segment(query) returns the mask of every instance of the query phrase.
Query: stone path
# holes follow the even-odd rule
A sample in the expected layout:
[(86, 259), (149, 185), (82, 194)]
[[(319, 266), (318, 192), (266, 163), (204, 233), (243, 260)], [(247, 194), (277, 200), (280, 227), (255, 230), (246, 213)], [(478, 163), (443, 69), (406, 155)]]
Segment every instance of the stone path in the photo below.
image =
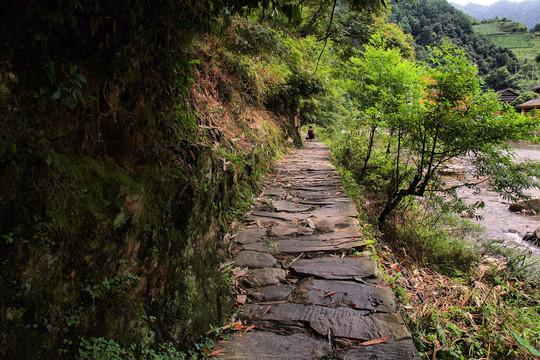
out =
[[(229, 340), (219, 343), (217, 348), (222, 351), (217, 357), (221, 359), (293, 359), (420, 359), (409, 334), (396, 308), (396, 302), (392, 291), (377, 278), (377, 265), (369, 256), (356, 218), (358, 214), (353, 201), (346, 196), (337, 172), (329, 161), (330, 154), (326, 145), (315, 141), (279, 161), (274, 174), (266, 179), (263, 192), (236, 237), (238, 252), (234, 260), (234, 269), (240, 293), (235, 300), (243, 304), (239, 317), (243, 324), (253, 328), (246, 333), (238, 332)], [(360, 251), (361, 256), (346, 256)]]

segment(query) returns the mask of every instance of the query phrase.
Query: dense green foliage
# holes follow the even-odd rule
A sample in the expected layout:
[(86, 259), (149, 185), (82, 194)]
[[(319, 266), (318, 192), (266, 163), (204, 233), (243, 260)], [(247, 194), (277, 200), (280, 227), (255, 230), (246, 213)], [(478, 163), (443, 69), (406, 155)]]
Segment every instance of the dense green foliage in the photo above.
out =
[(448, 41), (465, 50), (470, 60), (477, 64), (480, 75), (484, 76), (504, 66), (511, 68), (518, 64), (514, 54), (506, 49), (495, 46), (483, 37), (478, 35), (473, 31), (471, 23), (467, 16), (453, 7), (445, 0), (430, 0), (419, 2), (401, 2), (392, 5), (392, 12), (388, 20), (395, 22), (402, 28), (404, 32), (412, 34), (417, 45), (417, 58), (421, 60), (427, 60), (430, 55), (426, 50), (426, 46), (440, 46), (444, 41)]
[[(483, 245), (484, 230), (478, 225), (452, 213), (457, 210), (445, 199), (428, 192), (423, 200), (405, 199), (392, 217), (392, 221), (382, 234), (378, 234), (368, 223), (363, 226), (366, 235), (381, 239), (374, 243), (384, 272), (382, 276), (392, 287), (401, 306), (401, 311), (423, 359), (432, 359), (435, 352), (438, 359), (473, 359), (482, 358), (505, 359), (528, 359), (540, 345), (540, 324), (538, 320), (539, 272), (533, 267), (538, 265), (538, 257), (527, 248), (502, 246), (503, 240)], [(368, 191), (354, 180), (355, 176), (347, 170), (339, 168), (347, 193), (355, 198), (360, 209), (365, 211), (359, 216), (365, 221), (378, 214), (373, 214), (377, 199), (372, 189)], [(504, 262), (491, 258), (486, 261), (486, 252), (508, 259)], [(335, 139), (331, 146), (339, 147), (342, 139)]]
[[(109, 1), (99, 4), (70, 0), (54, 4), (30, 0), (0, 4), (0, 99), (2, 132), (0, 136), (0, 293), (0, 358), (123, 358), (160, 359), (190, 357), (180, 352), (196, 344), (197, 338), (229, 315), (228, 279), (218, 268), (226, 256), (231, 220), (243, 212), (272, 160), (289, 144), (301, 143), (293, 118), (326, 127), (326, 132), (342, 143), (334, 150), (360, 183), (361, 188), (372, 191), (374, 209), (380, 211), (404, 188), (420, 195), (436, 177), (435, 172), (445, 159), (483, 145), (494, 145), (530, 128), (530, 123), (507, 114), (499, 118), (489, 111), (498, 111), (490, 96), (481, 94), (476, 70), (450, 50), (427, 66), (413, 61), (415, 54), (413, 40), (378, 12), (381, 1), (311, 0), (300, 2), (270, 0), (162, 1), (152, 3), (136, 0)], [(482, 42), (469, 34), (467, 19), (456, 16), (465, 28), (453, 26), (450, 18), (410, 20), (409, 25), (429, 27), (438, 40), (448, 36), (436, 24), (463, 35), (469, 46), (483, 48)], [(488, 72), (514, 62), (510, 53), (495, 54), (489, 50), (480, 71)], [(448, 246), (446, 256), (470, 259), (468, 249)], [(430, 236), (445, 238), (447, 233), (426, 231), (417, 244), (429, 244)], [(502, 159), (487, 151), (483, 172)], [(446, 11), (443, 2), (434, 2), (431, 8)], [(419, 57), (426, 58), (429, 52), (418, 46)], [(403, 4), (429, 12), (419, 3)], [(456, 150), (449, 145), (451, 136), (460, 145)], [(477, 61), (484, 55), (475, 48)], [(503, 161), (506, 170), (516, 170)]]
[(537, 98), (540, 96), (540, 95), (536, 93), (531, 91), (521, 93), (514, 101), (510, 104), (514, 106), (522, 104), (532, 99)]
[[(509, 154), (494, 149), (506, 141), (527, 138), (537, 125), (528, 118), (516, 116), (512, 111), (504, 110), (496, 97), (491, 93), (484, 93), (476, 69), (468, 63), (463, 52), (444, 47), (443, 50), (432, 49), (434, 56), (430, 61), (436, 66), (428, 68), (402, 58), (396, 50), (385, 50), (380, 46), (367, 46), (361, 59), (351, 58), (349, 94), (351, 98), (357, 101), (356, 108), (361, 111), (352, 127), (348, 127), (344, 139), (339, 148), (338, 156), (356, 176), (359, 183), (367, 185), (372, 189), (379, 189), (384, 204), (379, 216), (379, 224), (383, 225), (388, 216), (406, 196), (424, 196), (426, 191), (441, 191), (447, 187), (438, 174), (451, 159), (474, 153), (473, 161), (478, 172), (474, 176), (488, 176), (493, 181), (492, 185), (506, 196), (523, 197), (523, 188), (538, 187), (538, 183), (531, 179), (538, 175), (536, 166), (528, 165), (520, 171), (529, 175), (531, 180), (512, 178), (518, 168), (511, 163)], [(473, 180), (465, 186), (475, 185)]]

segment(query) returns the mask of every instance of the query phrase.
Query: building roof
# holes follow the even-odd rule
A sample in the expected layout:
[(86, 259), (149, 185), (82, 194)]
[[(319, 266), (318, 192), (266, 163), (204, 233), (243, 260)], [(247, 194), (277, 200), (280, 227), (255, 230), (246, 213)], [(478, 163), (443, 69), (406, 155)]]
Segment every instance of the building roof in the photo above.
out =
[(536, 99), (532, 99), (526, 102), (516, 106), (518, 108), (523, 109), (536, 108), (540, 108), (540, 98), (534, 98)]
[(539, 84), (535, 86), (530, 89), (532, 91), (536, 91), (534, 92), (539, 91), (540, 91), (540, 84)]
[(501, 95), (500, 94), (506, 93), (504, 92), (512, 93), (514, 95), (515, 93), (516, 97), (518, 95), (520, 95), (512, 89), (511, 88), (507, 88), (505, 89), (499, 90), (494, 93)]

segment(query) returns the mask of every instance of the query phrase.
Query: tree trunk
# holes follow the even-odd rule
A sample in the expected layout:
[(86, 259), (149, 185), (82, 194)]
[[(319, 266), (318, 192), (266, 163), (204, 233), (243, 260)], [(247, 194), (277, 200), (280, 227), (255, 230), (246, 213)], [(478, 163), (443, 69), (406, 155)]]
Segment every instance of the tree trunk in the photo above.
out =
[(378, 218), (378, 226), (380, 230), (384, 225), (386, 221), (388, 216), (399, 204), (405, 195), (398, 194), (394, 200), (390, 202), (388, 202)]
[(372, 126), (370, 133), (370, 135), (368, 147), (366, 156), (364, 162), (363, 167), (359, 176), (358, 181), (362, 181), (367, 169), (367, 165), (369, 160), (370, 159), (374, 141), (374, 138), (377, 126)]
[[(410, 183), (408, 188), (399, 190), (396, 193), (389, 196), (389, 200), (381, 213), (378, 218), (378, 227), (382, 228), (385, 223), (388, 216), (399, 204), (405, 196), (413, 195), (422, 196), (425, 188), (425, 182), (421, 182), (422, 177), (417, 175)], [(420, 189), (417, 188), (420, 184)]]

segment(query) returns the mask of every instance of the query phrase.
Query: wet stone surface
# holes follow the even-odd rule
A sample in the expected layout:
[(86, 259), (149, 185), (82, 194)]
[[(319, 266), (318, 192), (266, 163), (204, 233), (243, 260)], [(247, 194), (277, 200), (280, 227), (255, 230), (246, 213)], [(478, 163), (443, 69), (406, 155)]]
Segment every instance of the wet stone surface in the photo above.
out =
[(223, 352), (217, 359), (253, 360), (257, 359), (264, 360), (291, 360), (314, 359), (323, 357), (331, 353), (332, 349), (328, 342), (324, 340), (311, 338), (310, 336), (301, 333), (286, 336), (268, 332), (253, 331), (243, 335), (242, 337), (236, 336), (230, 341), (225, 342), (220, 345)]
[(346, 257), (342, 258), (330, 257), (318, 257), (320, 258), (308, 259), (301, 259), (293, 263), (291, 267), (297, 274), (310, 276), (311, 275), (326, 279), (353, 279), (356, 277), (371, 277), (377, 275), (377, 265), (373, 259), (369, 257)]
[(310, 280), (303, 283), (297, 291), (295, 302), (332, 306), (345, 306), (357, 309), (371, 310), (381, 312), (396, 312), (396, 302), (392, 291), (388, 287), (382, 288), (370, 285), (347, 281)]
[(320, 232), (326, 232), (331, 231), (335, 229), (339, 229), (346, 228), (359, 225), (359, 222), (355, 218), (342, 216), (326, 217), (321, 216), (313, 219), (313, 224), (315, 229)]
[(243, 278), (243, 282), (246, 286), (251, 287), (257, 287), (271, 285), (279, 284), (281, 281), (286, 279), (287, 275), (286, 271), (282, 269), (274, 268), (263, 268), (254, 270), (249, 273)]
[[(250, 331), (233, 333), (230, 340), (218, 343), (219, 359), (317, 359), (330, 356), (341, 360), (364, 359), (419, 359), (409, 333), (396, 309), (396, 303), (393, 293), (385, 283), (376, 277), (377, 267), (374, 261), (368, 256), (348, 257), (351, 249), (364, 254), (366, 242), (356, 218), (358, 214), (353, 201), (347, 198), (339, 179), (339, 175), (330, 163), (330, 151), (324, 144), (314, 141), (279, 161), (273, 174), (265, 177), (262, 194), (254, 202), (252, 211), (244, 219), (244, 227), (234, 237), (236, 244), (233, 264), (237, 272), (235, 278), (237, 302), (243, 305), (237, 319)], [(350, 347), (333, 347), (340, 338), (354, 340)], [(359, 346), (359, 342), (387, 338), (382, 344)]]
[(240, 244), (246, 244), (253, 243), (258, 241), (266, 235), (266, 229), (262, 229), (257, 227), (257, 228), (244, 229), (237, 234), (236, 241)]
[(349, 349), (343, 352), (338, 358), (340, 360), (420, 360), (420, 358), (411, 339), (394, 342), (389, 342), (367, 346), (361, 346)]
[(287, 285), (283, 285), (279, 286), (275, 285), (276, 286), (270, 286), (259, 288), (258, 292), (260, 295), (259, 301), (263, 302), (284, 301), (290, 296), (294, 289), (294, 286)]
[(364, 247), (367, 243), (363, 240), (359, 239), (357, 240), (349, 238), (332, 240), (330, 239), (323, 240), (303, 239), (285, 239), (260, 243), (256, 243), (248, 244), (243, 246), (244, 249), (265, 252), (295, 254), (307, 252), (336, 252), (340, 250), (347, 250), (353, 248), (357, 248)]
[(307, 211), (312, 208), (309, 206), (304, 206), (297, 204), (296, 203), (282, 200), (278, 201), (273, 201), (272, 204), (277, 212), (292, 212), (290, 213)]
[(273, 267), (277, 264), (277, 259), (270, 254), (252, 251), (243, 251), (238, 254), (234, 260), (234, 265), (241, 267), (258, 268)]
[(293, 235), (297, 235), (300, 229), (290, 226), (276, 225), (271, 228), (269, 236), (274, 237), (283, 237)]
[(265, 305), (259, 305), (247, 304), (240, 318), (249, 323), (255, 324), (258, 328), (278, 329), (280, 323), (295, 323), (299, 326), (305, 326), (324, 336), (331, 332), (334, 336), (366, 341), (377, 339), (381, 337), (387, 337), (397, 340), (411, 338), (401, 318), (398, 314), (373, 313), (369, 311), (357, 310), (342, 307), (334, 308), (316, 305), (284, 303), (271, 306), (269, 310)]

